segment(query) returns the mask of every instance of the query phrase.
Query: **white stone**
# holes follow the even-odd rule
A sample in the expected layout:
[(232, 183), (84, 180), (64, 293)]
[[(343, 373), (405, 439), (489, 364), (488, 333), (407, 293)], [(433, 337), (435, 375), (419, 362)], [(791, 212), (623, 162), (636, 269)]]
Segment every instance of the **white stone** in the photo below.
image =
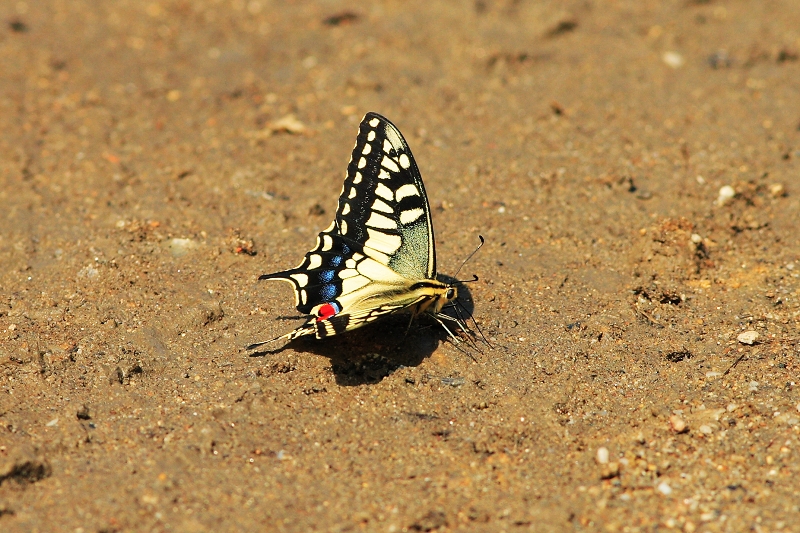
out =
[(596, 455), (596, 459), (598, 464), (608, 464), (609, 460), (609, 455), (610, 457), (609, 450), (605, 447), (601, 447), (597, 449)]
[(719, 191), (717, 200), (716, 201), (717, 205), (721, 206), (727, 203), (735, 197), (736, 193), (735, 189), (731, 185), (726, 185), (721, 187)]
[(755, 343), (759, 336), (758, 332), (752, 330), (741, 333), (737, 337), (738, 341), (743, 344), (752, 345)]
[(672, 68), (677, 69), (684, 65), (685, 61), (683, 57), (680, 53), (673, 51), (668, 51), (663, 54), (662, 58), (663, 62)]

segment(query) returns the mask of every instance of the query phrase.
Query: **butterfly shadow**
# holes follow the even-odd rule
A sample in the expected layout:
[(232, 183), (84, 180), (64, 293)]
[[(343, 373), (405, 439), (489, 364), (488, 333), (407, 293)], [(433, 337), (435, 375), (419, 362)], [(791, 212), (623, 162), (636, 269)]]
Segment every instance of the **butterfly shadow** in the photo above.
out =
[[(341, 386), (354, 386), (378, 383), (398, 370), (407, 367), (417, 367), (437, 349), (442, 342), (453, 342), (449, 335), (432, 317), (422, 316), (409, 323), (411, 315), (405, 314), (388, 315), (374, 324), (340, 335), (320, 339), (302, 337), (289, 342), (273, 350), (261, 350), (251, 353), (251, 357), (267, 357), (289, 349), (303, 353), (311, 353), (328, 358), (337, 384)], [(464, 318), (466, 312), (471, 316), (473, 305), (469, 290), (459, 284), (460, 311), (444, 310), (451, 316)], [(444, 277), (443, 282), (455, 281)]]

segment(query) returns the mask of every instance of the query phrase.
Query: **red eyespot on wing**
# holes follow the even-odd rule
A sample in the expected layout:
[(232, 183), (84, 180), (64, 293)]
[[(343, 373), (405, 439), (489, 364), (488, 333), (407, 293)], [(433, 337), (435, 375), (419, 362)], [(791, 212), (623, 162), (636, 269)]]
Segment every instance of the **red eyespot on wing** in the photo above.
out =
[(338, 311), (334, 306), (329, 303), (326, 303), (319, 308), (319, 315), (317, 318), (317, 322), (323, 321), (328, 319), (335, 315)]

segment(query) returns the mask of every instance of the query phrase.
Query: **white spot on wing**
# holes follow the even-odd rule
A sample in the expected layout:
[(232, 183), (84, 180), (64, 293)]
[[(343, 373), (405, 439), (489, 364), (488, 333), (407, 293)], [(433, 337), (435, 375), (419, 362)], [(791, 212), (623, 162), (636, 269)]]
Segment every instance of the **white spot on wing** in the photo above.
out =
[(352, 199), (356, 197), (357, 193), (355, 187), (351, 187), (351, 188), (348, 194), (348, 199)]
[[(365, 252), (367, 252), (372, 260), (376, 261), (381, 264), (388, 265), (389, 261), (389, 256), (385, 253), (370, 247), (365, 244)], [(359, 272), (361, 267), (359, 265)], [(361, 265), (361, 263), (358, 264)]]
[(391, 143), (388, 139), (384, 139), (383, 146), (383, 151), (388, 154), (391, 152), (392, 148), (393, 148)]
[(361, 169), (365, 167), (366, 165), (366, 159), (363, 157), (362, 156), (359, 160), (358, 164), (358, 168)]
[[(328, 235), (323, 235), (322, 238), (322, 245), (321, 250), (324, 251), (328, 251), (332, 249), (332, 245), (333, 243), (332, 238)], [(349, 205), (345, 206), (347, 207), (349, 211)]]
[(338, 275), (340, 279), (345, 279), (358, 275), (357, 269), (353, 268), (348, 268), (340, 271)]
[(381, 179), (389, 179), (392, 177), (391, 176), (384, 168), (380, 169), (378, 176)]
[(350, 205), (349, 203), (346, 203), (342, 209), (341, 214), (342, 215), (347, 215), (350, 211), (351, 210)]
[[(322, 264), (321, 256), (317, 254), (312, 254), (308, 256), (309, 262), (307, 269), (312, 270), (318, 268)], [(303, 286), (307, 283), (307, 276), (306, 281)]]
[(302, 304), (305, 305), (307, 302), (307, 291), (304, 289), (300, 291), (300, 299)]
[(379, 199), (375, 199), (372, 205), (372, 209), (376, 211), (387, 213), (393, 213), (393, 209), (389, 205), (383, 201)]
[(357, 171), (355, 174), (353, 181), (354, 184), (359, 184), (362, 180), (363, 177), (361, 173)]
[(394, 199), (394, 195), (392, 191), (386, 186), (382, 183), (378, 183), (377, 187), (375, 189), (375, 194), (380, 197), (386, 200), (391, 201)]
[(385, 128), (385, 134), (387, 139), (391, 142), (392, 146), (396, 147), (399, 151), (405, 149), (406, 145), (399, 133), (396, 129), (387, 124)]
[(366, 223), (366, 225), (376, 228), (391, 229), (397, 229), (397, 223), (390, 218), (380, 214), (376, 212), (372, 212), (369, 218)]
[(308, 281), (308, 277), (306, 274), (298, 273), (294, 273), (296, 274), (291, 274), (290, 277), (294, 279), (297, 283), (299, 287), (304, 287), (307, 285)]
[(417, 188), (414, 184), (405, 184), (397, 189), (395, 194), (395, 198), (397, 202), (401, 201), (404, 197), (419, 196), (419, 192)]
[(391, 235), (378, 231), (367, 228), (368, 238), (365, 244), (365, 246), (386, 254), (391, 254), (397, 251), (400, 247), (402, 243), (402, 238), (398, 235)]
[(419, 219), (424, 213), (423, 209), (419, 208), (412, 209), (401, 212), (400, 216), (400, 220), (403, 225), (407, 225)]
[(344, 219), (343, 221), (342, 219), (340, 228), (341, 232), (343, 235), (347, 233), (347, 223)]
[(377, 127), (378, 126), (380, 122), (378, 118), (372, 118), (374, 119), (370, 120), (369, 125), (373, 127)]
[(401, 154), (399, 157), (399, 162), (402, 168), (407, 169), (410, 167), (410, 162), (409, 157), (405, 154)]
[(365, 145), (362, 151), (362, 154), (365, 155), (369, 154), (371, 152), (371, 148), (372, 148), (370, 144), (365, 144)]
[(395, 172), (399, 172), (399, 168), (397, 164), (391, 159), (388, 157), (384, 156), (383, 161), (382, 159), (381, 165), (391, 171)]
[(372, 141), (374, 140), (376, 136), (376, 132), (374, 130), (370, 130), (367, 136), (367, 140), (371, 142)]

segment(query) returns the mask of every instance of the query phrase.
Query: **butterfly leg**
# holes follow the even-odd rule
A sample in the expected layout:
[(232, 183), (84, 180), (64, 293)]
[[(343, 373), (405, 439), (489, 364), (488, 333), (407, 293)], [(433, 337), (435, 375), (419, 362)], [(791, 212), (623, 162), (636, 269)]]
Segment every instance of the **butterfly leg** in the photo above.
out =
[(462, 341), (446, 326), (446, 325), (442, 318), (450, 319), (451, 320), (456, 320), (450, 317), (440, 314), (436, 314), (438, 315), (433, 315), (434, 319), (440, 324), (450, 337), (456, 345)]
[[(478, 362), (476, 358), (467, 350), (462, 349), (459, 345), (462, 341), (448, 328), (442, 318), (454, 321), (461, 326), (461, 322), (458, 320), (443, 314), (435, 314), (437, 315), (432, 315), (437, 322), (442, 326), (452, 340), (455, 347), (460, 351), (467, 354), (474, 362)], [(474, 340), (473, 343), (474, 346)]]
[[(439, 319), (441, 324), (441, 320), (447, 320), (456, 324), (459, 328), (459, 329), (465, 333), (467, 340), (470, 344), (477, 352), (482, 353), (482, 351), (473, 338), (474, 334), (469, 328), (466, 322), (461, 318), (459, 313), (459, 318), (455, 318), (445, 314), (441, 313), (436, 315), (438, 321)], [(458, 313), (458, 310), (455, 311)]]
[(416, 316), (412, 313), (410, 317), (408, 325), (405, 331), (404, 337), (407, 337), (413, 323), (415, 317)]

